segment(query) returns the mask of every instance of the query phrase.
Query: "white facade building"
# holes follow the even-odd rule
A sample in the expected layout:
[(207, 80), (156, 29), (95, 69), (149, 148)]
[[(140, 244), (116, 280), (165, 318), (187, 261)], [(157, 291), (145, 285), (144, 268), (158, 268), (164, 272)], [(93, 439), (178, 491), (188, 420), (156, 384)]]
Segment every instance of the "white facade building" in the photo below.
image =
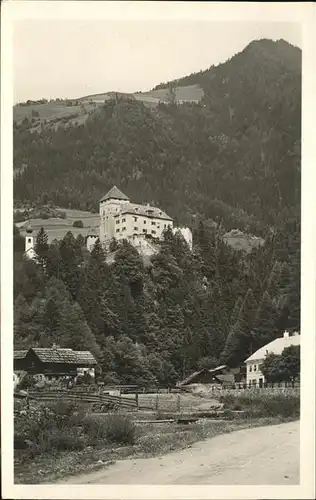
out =
[(34, 244), (34, 239), (33, 230), (31, 226), (29, 224), (26, 230), (25, 243), (25, 256), (31, 259), (34, 259), (36, 254), (35, 255)]
[(247, 369), (247, 384), (256, 385), (262, 385), (265, 381), (264, 376), (261, 371), (261, 365), (267, 355), (272, 353), (276, 355), (282, 355), (283, 349), (293, 345), (300, 345), (300, 335), (298, 332), (294, 332), (291, 336), (288, 331), (284, 331), (283, 337), (277, 338), (271, 342), (264, 346), (259, 349), (254, 353), (245, 361)]
[[(159, 243), (165, 230), (170, 229), (174, 234), (180, 233), (192, 251), (192, 233), (190, 229), (186, 227), (174, 227), (172, 218), (167, 215), (163, 210), (148, 204), (144, 205), (140, 204), (132, 203), (128, 197), (115, 186), (101, 199), (99, 204), (100, 222), (99, 231), (92, 227), (86, 234), (86, 244), (88, 251), (92, 250), (98, 238), (103, 246), (108, 249), (110, 243), (113, 238), (119, 241), (126, 240), (130, 243), (138, 250), (141, 255), (149, 257), (153, 255), (159, 251)], [(34, 238), (32, 229), (29, 225), (25, 239), (25, 254), (32, 258), (35, 256), (34, 247)]]
[(115, 185), (100, 201), (100, 241), (106, 243), (110, 241), (114, 237), (117, 241), (124, 239), (129, 240), (133, 245), (133, 238), (141, 236), (151, 236), (151, 238), (159, 240), (164, 232), (168, 228), (173, 228), (173, 220), (164, 212), (160, 209), (149, 205), (144, 205), (131, 203), (128, 197), (121, 192)]

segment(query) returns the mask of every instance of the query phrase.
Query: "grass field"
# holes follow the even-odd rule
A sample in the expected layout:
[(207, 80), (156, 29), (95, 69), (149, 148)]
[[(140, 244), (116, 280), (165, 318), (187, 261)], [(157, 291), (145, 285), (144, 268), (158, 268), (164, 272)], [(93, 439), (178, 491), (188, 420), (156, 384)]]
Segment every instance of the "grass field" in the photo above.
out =
[[(66, 102), (49, 102), (41, 104), (19, 105), (15, 105), (13, 109), (13, 118), (17, 123), (21, 123), (24, 118), (33, 119), (33, 123), (30, 126), (32, 130), (40, 130), (40, 126), (57, 128), (59, 125), (76, 124), (74, 123), (83, 124), (91, 112), (95, 110), (107, 100), (111, 99), (117, 94), (114, 92), (108, 92), (82, 97), (77, 99), (78, 105), (67, 106)], [(117, 93), (142, 102), (144, 105), (155, 108), (161, 100), (167, 102), (169, 99), (169, 89), (161, 89), (158, 90), (132, 94)], [(176, 102), (198, 102), (204, 97), (204, 90), (198, 85), (192, 85), (188, 86), (178, 87), (174, 89)], [(38, 113), (37, 117), (32, 116), (32, 112)]]
[[(17, 226), (20, 230), (20, 234), (25, 237), (26, 233), (26, 228), (30, 222), (35, 234), (43, 226), (48, 236), (49, 243), (55, 239), (62, 239), (70, 230), (76, 238), (80, 234), (86, 236), (87, 232), (91, 226), (94, 226), (97, 232), (100, 224), (100, 219), (99, 214), (94, 214), (90, 212), (71, 209), (60, 209), (66, 213), (66, 218), (64, 219), (55, 218), (49, 219), (33, 219), (17, 224)], [(83, 224), (83, 228), (77, 228), (73, 227), (73, 222), (76, 220), (82, 220)]]
[[(139, 394), (138, 399), (139, 409), (146, 408), (158, 409), (158, 411), (168, 412), (206, 410), (210, 409), (213, 405), (217, 405), (218, 401), (211, 396), (203, 397), (188, 393), (171, 393), (167, 394), (163, 393), (157, 394)], [(135, 399), (134, 393), (129, 395), (124, 395), (124, 397), (128, 397)]]
[[(194, 101), (198, 102), (204, 97), (204, 92), (202, 88), (198, 85), (192, 85), (188, 86), (178, 87), (174, 88), (176, 101)], [(135, 94), (135, 97), (137, 100), (138, 96), (158, 99), (159, 100), (163, 100), (167, 101), (169, 97), (169, 89), (159, 89), (161, 90), (156, 90), (139, 94)]]

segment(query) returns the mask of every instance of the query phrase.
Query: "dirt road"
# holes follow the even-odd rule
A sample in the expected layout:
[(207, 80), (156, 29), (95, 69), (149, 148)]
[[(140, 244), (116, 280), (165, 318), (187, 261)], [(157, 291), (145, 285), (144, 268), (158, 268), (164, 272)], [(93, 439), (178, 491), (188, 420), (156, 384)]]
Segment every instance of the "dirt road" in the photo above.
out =
[(299, 484), (299, 422), (292, 422), (286, 424), (242, 430), (212, 438), (205, 441), (196, 443), (190, 448), (159, 457), (146, 459), (131, 459), (119, 461), (112, 465), (96, 472), (78, 475), (63, 481), (59, 484), (187, 484), (265, 485)]

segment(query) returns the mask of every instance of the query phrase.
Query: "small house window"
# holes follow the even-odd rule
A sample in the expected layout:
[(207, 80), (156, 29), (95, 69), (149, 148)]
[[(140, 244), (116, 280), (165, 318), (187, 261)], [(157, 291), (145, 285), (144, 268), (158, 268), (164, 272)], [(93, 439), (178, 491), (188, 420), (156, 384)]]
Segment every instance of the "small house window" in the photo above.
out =
[(116, 233), (120, 232), (120, 229), (118, 227), (116, 230)]
[(148, 222), (144, 219), (143, 223), (146, 224)]
[(28, 238), (28, 243), (31, 243), (32, 239), (31, 241), (31, 238)]
[(117, 221), (116, 219), (116, 224), (119, 224), (120, 222), (119, 218)]
[(134, 231), (138, 231), (138, 227), (134, 227)]
[(134, 221), (136, 222), (138, 219), (139, 218), (134, 216)]
[(124, 227), (123, 226), (122, 231), (126, 231), (126, 227)]
[(152, 220), (151, 225), (156, 225), (156, 223), (157, 222), (153, 221)]
[(126, 219), (124, 217), (122, 220), (122, 223), (126, 221)]
[(249, 372), (252, 372), (252, 366), (250, 364), (249, 368)]
[(257, 367), (258, 366), (254, 365), (254, 371), (256, 371)]
[(168, 225), (164, 224), (164, 228), (168, 227), (166, 226)]
[(147, 229), (143, 229), (143, 233), (147, 233)]
[(154, 230), (151, 231), (152, 234), (156, 234), (156, 231)]

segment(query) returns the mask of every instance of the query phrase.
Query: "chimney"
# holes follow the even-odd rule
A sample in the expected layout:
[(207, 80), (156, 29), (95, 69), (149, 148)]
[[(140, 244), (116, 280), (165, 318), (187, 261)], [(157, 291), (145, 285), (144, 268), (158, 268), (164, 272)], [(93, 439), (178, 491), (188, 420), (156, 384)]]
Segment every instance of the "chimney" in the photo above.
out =
[(288, 331), (285, 331), (283, 337), (285, 338), (289, 338), (289, 336), (290, 336)]

